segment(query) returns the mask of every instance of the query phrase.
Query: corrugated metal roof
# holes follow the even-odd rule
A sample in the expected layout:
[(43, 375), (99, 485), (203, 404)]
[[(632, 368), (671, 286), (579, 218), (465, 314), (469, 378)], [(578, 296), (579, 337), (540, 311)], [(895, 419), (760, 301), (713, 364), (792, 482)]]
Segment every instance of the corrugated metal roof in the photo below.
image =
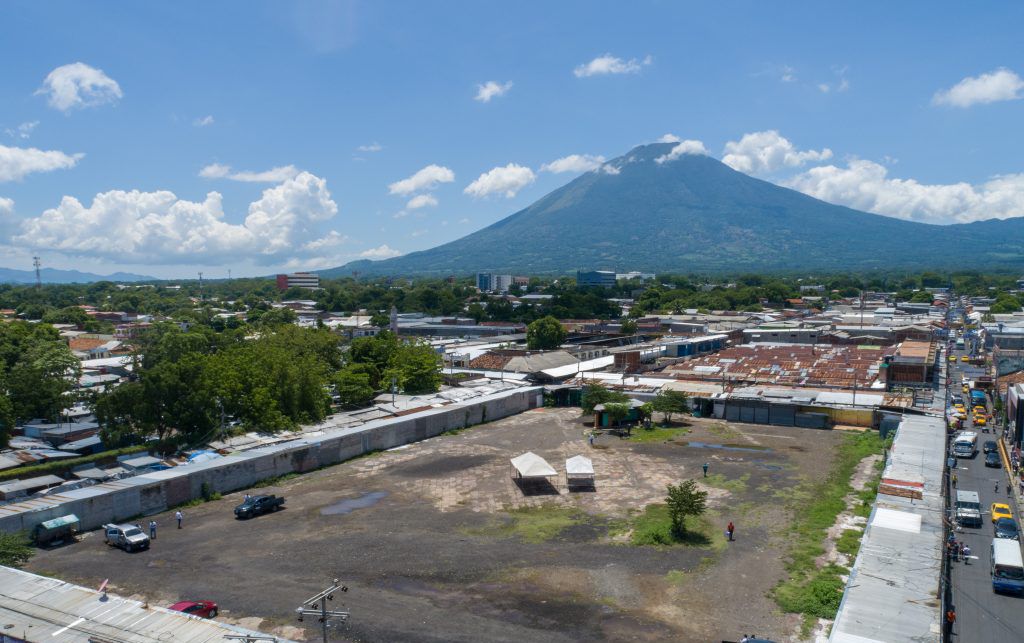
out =
[[(176, 642), (209, 643), (226, 641), (225, 634), (255, 634), (259, 633), (215, 621), (190, 616), (160, 607), (146, 606), (141, 602), (103, 594), (91, 589), (5, 567), (0, 567), (0, 622), (11, 626), (3, 633), (33, 641), (59, 641), (63, 643), (86, 643), (99, 640), (123, 643), (169, 643)], [(280, 643), (290, 643), (286, 639), (278, 638)]]
[(942, 419), (920, 416), (905, 416), (900, 425), (882, 478), (921, 482), (920, 497), (905, 497), (884, 493), (885, 485), (881, 487), (829, 639), (837, 643), (866, 643), (874, 641), (940, 641), (941, 606), (937, 596), (943, 551), (943, 512), (942, 475), (945, 453), (945, 427)]

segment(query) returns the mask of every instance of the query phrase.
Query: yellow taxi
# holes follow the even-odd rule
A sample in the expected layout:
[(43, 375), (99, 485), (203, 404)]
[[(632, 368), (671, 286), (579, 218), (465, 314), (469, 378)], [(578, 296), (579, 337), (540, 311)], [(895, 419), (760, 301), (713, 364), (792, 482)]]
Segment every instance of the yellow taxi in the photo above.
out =
[(965, 385), (962, 388), (962, 392), (965, 394), (969, 394), (970, 388), (969, 390), (969, 386)]
[(960, 357), (960, 361), (963, 362), (967, 362), (969, 361), (969, 357), (966, 355), (964, 355)]
[(956, 362), (957, 360), (957, 359), (956, 355), (951, 354), (948, 359), (950, 363), (951, 362)]
[(986, 425), (986, 420), (985, 416), (981, 415), (975, 415), (973, 418), (973, 422), (975, 425), (984, 426)]
[(1013, 516), (1009, 506), (1004, 503), (992, 503), (991, 508), (991, 519), (994, 524), (999, 518), (1013, 518)]

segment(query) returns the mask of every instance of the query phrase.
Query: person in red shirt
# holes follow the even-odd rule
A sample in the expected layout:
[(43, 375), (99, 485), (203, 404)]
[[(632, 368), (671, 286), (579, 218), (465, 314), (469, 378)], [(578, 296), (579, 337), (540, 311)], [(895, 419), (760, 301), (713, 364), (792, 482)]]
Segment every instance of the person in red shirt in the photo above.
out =
[(733, 537), (735, 529), (734, 524), (730, 521), (727, 527), (727, 532), (729, 541), (733, 541)]

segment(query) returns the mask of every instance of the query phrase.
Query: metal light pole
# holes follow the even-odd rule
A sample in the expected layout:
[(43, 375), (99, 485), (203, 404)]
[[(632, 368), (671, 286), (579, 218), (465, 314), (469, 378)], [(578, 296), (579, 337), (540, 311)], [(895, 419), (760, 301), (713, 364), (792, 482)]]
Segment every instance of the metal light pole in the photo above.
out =
[(298, 620), (302, 622), (304, 616), (316, 616), (321, 624), (323, 643), (328, 643), (328, 625), (330, 620), (337, 620), (343, 623), (347, 621), (350, 616), (349, 612), (327, 610), (327, 602), (333, 600), (335, 591), (348, 592), (348, 587), (339, 584), (339, 580), (334, 578), (332, 586), (304, 601), (303, 605), (297, 608)]

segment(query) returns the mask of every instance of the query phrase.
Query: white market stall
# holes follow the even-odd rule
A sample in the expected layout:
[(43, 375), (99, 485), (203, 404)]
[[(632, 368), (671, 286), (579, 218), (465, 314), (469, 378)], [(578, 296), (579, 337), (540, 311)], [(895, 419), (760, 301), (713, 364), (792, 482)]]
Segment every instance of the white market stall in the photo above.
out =
[(528, 452), (509, 460), (513, 471), (512, 477), (518, 479), (526, 481), (533, 480), (545, 480), (549, 477), (557, 476), (557, 473), (552, 466), (542, 458), (532, 452)]

